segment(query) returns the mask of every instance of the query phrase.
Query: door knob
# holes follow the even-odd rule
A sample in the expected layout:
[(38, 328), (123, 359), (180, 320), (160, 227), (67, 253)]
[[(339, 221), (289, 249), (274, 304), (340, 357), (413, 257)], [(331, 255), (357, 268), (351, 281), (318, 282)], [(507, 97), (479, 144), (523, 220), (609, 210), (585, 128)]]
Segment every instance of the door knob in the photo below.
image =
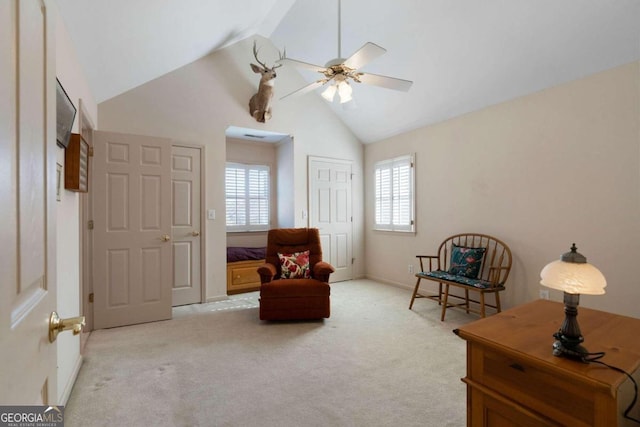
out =
[(49, 323), (49, 340), (52, 344), (56, 339), (58, 334), (63, 331), (68, 330), (72, 330), (74, 335), (78, 335), (82, 330), (85, 325), (85, 316), (79, 316), (65, 319), (61, 319), (57, 313), (53, 311), (50, 316)]
[(164, 242), (170, 241), (171, 239), (171, 237), (167, 234), (165, 234), (161, 236), (161, 240)]
[(200, 235), (200, 232), (198, 231), (194, 231), (190, 234), (192, 234), (192, 236), (196, 237)]

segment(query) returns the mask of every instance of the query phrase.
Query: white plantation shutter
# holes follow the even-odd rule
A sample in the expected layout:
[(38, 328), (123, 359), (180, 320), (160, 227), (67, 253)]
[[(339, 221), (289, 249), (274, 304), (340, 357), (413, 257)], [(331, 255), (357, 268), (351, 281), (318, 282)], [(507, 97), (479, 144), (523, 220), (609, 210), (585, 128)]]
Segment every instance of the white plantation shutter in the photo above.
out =
[(391, 219), (391, 211), (392, 183), (391, 179), (392, 173), (392, 164), (390, 163), (376, 167), (375, 176), (376, 207), (375, 216), (375, 221), (376, 225), (385, 226), (389, 226), (392, 224)]
[(246, 190), (246, 174), (244, 168), (231, 166), (227, 165), (226, 169), (225, 178), (226, 210), (226, 223), (227, 227), (231, 226), (246, 225), (246, 200), (245, 196)]
[(268, 166), (262, 165), (249, 165), (234, 163), (227, 163), (225, 177), (226, 211), (226, 223), (228, 231), (257, 231), (269, 229), (270, 183), (270, 171)]
[(248, 170), (248, 177), (249, 219), (249, 225), (268, 225), (269, 221), (269, 171), (267, 167), (261, 168), (252, 168)]
[(414, 165), (413, 156), (408, 155), (375, 163), (375, 224), (374, 228), (380, 230), (414, 232)]

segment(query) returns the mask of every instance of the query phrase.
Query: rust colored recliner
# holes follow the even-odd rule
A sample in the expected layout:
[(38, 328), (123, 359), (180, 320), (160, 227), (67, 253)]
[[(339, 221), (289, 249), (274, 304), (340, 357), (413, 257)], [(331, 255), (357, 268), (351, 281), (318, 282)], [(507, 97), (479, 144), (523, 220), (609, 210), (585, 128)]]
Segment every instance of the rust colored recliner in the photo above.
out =
[[(292, 320), (330, 318), (330, 287), (328, 283), (330, 274), (335, 271), (331, 264), (322, 261), (322, 252), (319, 231), (315, 228), (271, 229), (268, 234), (265, 264), (257, 268), (261, 279), (260, 298), (260, 320)], [(309, 250), (309, 258), (310, 278), (281, 278), (282, 269), (279, 254), (290, 254), (303, 252)]]

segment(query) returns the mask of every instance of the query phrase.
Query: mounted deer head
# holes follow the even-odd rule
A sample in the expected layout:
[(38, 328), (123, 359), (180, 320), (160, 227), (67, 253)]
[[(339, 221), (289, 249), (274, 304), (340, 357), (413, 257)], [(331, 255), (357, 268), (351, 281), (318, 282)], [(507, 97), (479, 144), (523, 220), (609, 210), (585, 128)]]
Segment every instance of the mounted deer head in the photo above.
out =
[[(274, 79), (277, 77), (275, 70), (284, 64), (278, 64), (270, 68), (258, 59), (258, 51), (255, 40), (253, 46), (253, 53), (256, 60), (260, 66), (254, 64), (250, 64), (253, 71), (262, 75), (259, 83), (258, 92), (251, 97), (249, 104), (249, 110), (251, 115), (259, 122), (263, 123), (271, 118), (271, 100), (273, 96)], [(286, 58), (286, 50), (284, 54), (279, 52), (279, 60)]]

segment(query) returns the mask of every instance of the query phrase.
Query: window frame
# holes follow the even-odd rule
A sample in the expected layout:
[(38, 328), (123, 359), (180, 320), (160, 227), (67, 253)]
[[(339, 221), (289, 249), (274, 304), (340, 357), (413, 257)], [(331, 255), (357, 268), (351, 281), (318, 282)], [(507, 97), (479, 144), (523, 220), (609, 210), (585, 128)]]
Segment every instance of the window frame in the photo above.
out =
[[(375, 162), (373, 170), (374, 204), (373, 211), (373, 230), (409, 233), (415, 233), (415, 154), (408, 154)], [(399, 176), (400, 168), (408, 166), (408, 177)], [(385, 183), (388, 195), (381, 194), (383, 190), (380, 186), (383, 179), (389, 181)], [(398, 192), (397, 185), (402, 185), (402, 180), (406, 180), (409, 188), (402, 188)], [(405, 217), (408, 219), (401, 222), (398, 221), (399, 217)], [(388, 218), (388, 221), (380, 222), (381, 217)], [(388, 176), (382, 176), (383, 171), (388, 171)], [(404, 193), (398, 197), (397, 192)]]
[[(267, 164), (261, 164), (245, 163), (230, 161), (225, 162), (225, 224), (227, 232), (261, 232), (270, 230), (272, 210), (272, 189), (271, 166)], [(237, 200), (244, 200), (245, 210), (244, 218), (246, 223), (237, 225), (228, 225), (228, 213), (229, 205), (227, 202), (229, 198), (227, 191), (227, 174), (229, 168), (240, 169), (244, 171), (245, 175), (245, 188), (244, 197), (236, 197)], [(249, 177), (250, 171), (257, 171), (262, 172), (266, 171), (267, 181), (267, 189), (266, 202), (267, 220), (266, 224), (251, 224), (250, 219), (252, 214), (251, 207), (251, 202), (252, 198), (249, 192), (250, 188), (249, 181)]]

